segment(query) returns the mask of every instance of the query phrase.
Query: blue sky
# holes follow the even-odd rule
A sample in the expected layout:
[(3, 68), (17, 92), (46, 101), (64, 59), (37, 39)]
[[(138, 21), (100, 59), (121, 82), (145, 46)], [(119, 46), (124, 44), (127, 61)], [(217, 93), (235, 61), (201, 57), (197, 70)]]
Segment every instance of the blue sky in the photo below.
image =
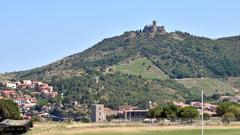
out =
[(172, 31), (179, 30), (201, 36), (213, 38), (240, 35), (240, 0), (0, 0), (0, 72), (6, 72), (24, 70), (48, 64), (71, 54), (80, 52), (105, 38), (122, 34), (124, 31), (142, 29), (144, 25), (149, 24), (154, 20), (158, 20), (158, 24), (162, 24), (166, 26), (167, 31)]

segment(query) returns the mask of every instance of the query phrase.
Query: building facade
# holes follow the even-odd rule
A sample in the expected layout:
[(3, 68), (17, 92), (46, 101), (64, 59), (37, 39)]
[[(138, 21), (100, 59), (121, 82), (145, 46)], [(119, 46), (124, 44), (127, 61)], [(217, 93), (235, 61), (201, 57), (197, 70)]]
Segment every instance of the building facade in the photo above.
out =
[(106, 121), (106, 116), (104, 110), (104, 105), (100, 104), (94, 104), (93, 106), (92, 104), (91, 111), (91, 121), (94, 122), (102, 122)]

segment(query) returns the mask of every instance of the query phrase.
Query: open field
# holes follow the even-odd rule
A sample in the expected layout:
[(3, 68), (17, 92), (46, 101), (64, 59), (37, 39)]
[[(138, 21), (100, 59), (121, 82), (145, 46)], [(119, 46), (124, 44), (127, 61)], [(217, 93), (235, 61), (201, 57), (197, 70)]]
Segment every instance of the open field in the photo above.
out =
[[(139, 126), (127, 125), (123, 125), (119, 126), (113, 125), (108, 125), (80, 124), (58, 124), (54, 123), (50, 124), (39, 124), (39, 123), (35, 125), (35, 127), (27, 134), (30, 135), (200, 135), (201, 133), (201, 127), (199, 126), (151, 126), (147, 125), (143, 126), (137, 125)], [(205, 134), (203, 135), (239, 135), (240, 130), (240, 126), (207, 126), (209, 127), (205, 127)]]

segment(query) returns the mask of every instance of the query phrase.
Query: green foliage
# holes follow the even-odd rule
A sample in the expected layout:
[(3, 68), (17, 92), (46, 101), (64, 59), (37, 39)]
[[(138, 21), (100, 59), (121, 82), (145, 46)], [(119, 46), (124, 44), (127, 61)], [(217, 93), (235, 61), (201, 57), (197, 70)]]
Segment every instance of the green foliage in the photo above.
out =
[(198, 117), (199, 117), (199, 113), (197, 109), (197, 108), (190, 106), (189, 107), (185, 107), (180, 109), (179, 113), (179, 117), (183, 118), (184, 119), (190, 119), (191, 121), (192, 124), (192, 119), (194, 119)]
[[(191, 120), (191, 124), (192, 122), (192, 120), (199, 117), (199, 113), (197, 109), (198, 108), (193, 107), (189, 106), (191, 107), (180, 108), (176, 108), (178, 107), (172, 104), (163, 104), (165, 105), (158, 106), (154, 108), (149, 110), (149, 117), (154, 118), (166, 118), (172, 121), (173, 121), (178, 117), (182, 118), (184, 120)], [(209, 119), (210, 116), (205, 114), (205, 118), (208, 119)]]
[(229, 124), (234, 118), (235, 120), (235, 114), (231, 112), (227, 112), (229, 113), (225, 113), (223, 116), (222, 120), (223, 122)]
[(4, 120), (5, 119), (12, 119), (16, 120), (21, 118), (20, 116), (20, 112), (17, 104), (11, 100), (6, 100), (0, 99), (0, 121)]
[(154, 118), (166, 118), (172, 120), (170, 121), (174, 121), (177, 116), (178, 112), (178, 108), (175, 105), (171, 104), (167, 104), (159, 106), (158, 106), (149, 110), (149, 117)]
[[(76, 77), (58, 80), (52, 81), (51, 83), (59, 92), (64, 94), (64, 99), (61, 101), (64, 103), (68, 103), (76, 101), (81, 104), (85, 104), (90, 105), (94, 103), (100, 103), (105, 105), (111, 108), (117, 108), (118, 106), (126, 104), (139, 106), (141, 108), (146, 108), (149, 101), (160, 102), (171, 100), (178, 98), (180, 100), (184, 100), (192, 94), (190, 90), (185, 88), (184, 86), (179, 84), (175, 81), (167, 80), (147, 80), (138, 76), (122, 74), (117, 73), (113, 74), (102, 74), (99, 72), (89, 72), (84, 75), (80, 77)], [(97, 83), (96, 78), (99, 78)]]
[(226, 102), (222, 102), (224, 103), (220, 103), (217, 108), (216, 111), (218, 116), (221, 116), (225, 117), (222, 119), (228, 121), (230, 119), (237, 118), (235, 119), (240, 120), (240, 105), (236, 103)]
[(37, 104), (38, 106), (42, 107), (48, 104), (48, 100), (47, 99), (39, 98)]
[(149, 116), (152, 118), (161, 118), (162, 116), (162, 114), (164, 111), (162, 106), (157, 106), (159, 107), (156, 107), (152, 109), (149, 110)]

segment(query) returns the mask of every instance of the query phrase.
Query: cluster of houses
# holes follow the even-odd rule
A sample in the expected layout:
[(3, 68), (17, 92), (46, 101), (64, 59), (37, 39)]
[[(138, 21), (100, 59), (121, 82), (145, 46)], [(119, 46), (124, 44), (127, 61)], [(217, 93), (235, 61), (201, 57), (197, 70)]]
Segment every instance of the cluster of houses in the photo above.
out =
[(53, 90), (53, 86), (50, 86), (46, 83), (41, 82), (37, 81), (27, 80), (23, 80), (21, 83), (20, 81), (14, 82), (6, 82), (2, 84), (4, 84), (6, 88), (13, 89), (31, 89), (36, 93), (34, 94), (38, 94), (46, 98), (52, 98), (58, 95), (58, 93), (57, 92)]
[[(46, 99), (53, 98), (59, 94), (55, 91), (54, 91), (52, 86), (50, 86), (46, 83), (38, 82), (40, 81), (23, 80), (22, 82), (18, 81), (19, 82), (7, 82), (3, 83), (6, 89), (0, 90), (0, 99), (10, 99), (17, 103), (21, 112), (23, 118), (28, 119), (29, 119), (32, 117), (29, 115), (28, 114), (32, 107), (36, 105), (37, 103), (37, 96), (41, 96), (41, 97)], [(25, 91), (29, 90), (28, 93)]]
[[(216, 113), (217, 105), (212, 104), (208, 103), (203, 103), (204, 114), (205, 113), (206, 113), (210, 115), (211, 116), (216, 116)], [(181, 108), (191, 106), (198, 108), (198, 110), (200, 113), (201, 115), (201, 111), (202, 103), (200, 102), (192, 102), (189, 104), (183, 103), (185, 102), (173, 102), (176, 106)]]

